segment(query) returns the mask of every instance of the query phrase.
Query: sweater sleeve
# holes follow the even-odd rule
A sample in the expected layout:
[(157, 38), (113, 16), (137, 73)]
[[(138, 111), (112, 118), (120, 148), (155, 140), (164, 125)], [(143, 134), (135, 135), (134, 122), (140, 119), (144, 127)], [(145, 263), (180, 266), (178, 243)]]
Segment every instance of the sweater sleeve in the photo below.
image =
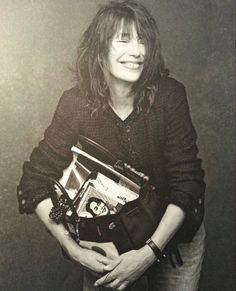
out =
[(60, 179), (62, 176), (63, 169), (68, 166), (72, 159), (72, 155), (70, 150), (72, 145), (76, 143), (77, 139), (75, 117), (76, 99), (75, 94), (71, 94), (71, 91), (65, 91), (63, 94), (59, 102), (50, 126), (45, 131), (43, 140), (40, 141), (38, 146), (34, 148), (30, 157), (30, 160), (25, 162), (23, 166), (23, 174), (17, 189), (17, 195), (20, 213), (26, 213), (28, 214), (33, 213), (36, 206), (39, 202), (49, 197), (49, 186), (47, 180), (43, 176), (49, 176), (55, 179)]
[(189, 111), (185, 88), (182, 84), (174, 80), (169, 94), (165, 101), (164, 113), (165, 119), (165, 140), (164, 149), (165, 169), (169, 187), (169, 192), (166, 196), (166, 203), (169, 204), (171, 203), (177, 205), (185, 211), (186, 215), (184, 226), (186, 228), (192, 228), (193, 231), (198, 228), (202, 221), (204, 212), (204, 194), (205, 190), (204, 175), (201, 165), (201, 161), (198, 157), (198, 149), (196, 143), (197, 135), (192, 123)]

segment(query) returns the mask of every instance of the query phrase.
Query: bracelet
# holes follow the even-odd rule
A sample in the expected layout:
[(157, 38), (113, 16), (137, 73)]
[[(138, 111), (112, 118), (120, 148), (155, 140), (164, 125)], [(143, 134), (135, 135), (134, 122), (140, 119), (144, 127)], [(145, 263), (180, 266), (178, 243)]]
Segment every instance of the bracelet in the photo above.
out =
[(158, 263), (159, 262), (165, 257), (165, 256), (161, 251), (157, 245), (153, 242), (151, 238), (147, 240), (146, 243), (152, 250), (154, 253), (156, 257)]

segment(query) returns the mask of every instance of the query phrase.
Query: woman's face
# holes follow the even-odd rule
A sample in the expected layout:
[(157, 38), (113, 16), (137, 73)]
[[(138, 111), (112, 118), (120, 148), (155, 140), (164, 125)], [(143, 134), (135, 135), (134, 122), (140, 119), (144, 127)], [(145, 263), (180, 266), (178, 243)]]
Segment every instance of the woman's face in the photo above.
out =
[(113, 38), (110, 49), (108, 55), (108, 71), (107, 69), (108, 77), (108, 82), (114, 82), (119, 83), (123, 82), (127, 83), (133, 83), (137, 81), (140, 77), (143, 69), (143, 65), (145, 57), (145, 47), (138, 35), (135, 26), (133, 25), (130, 33), (124, 33), (122, 26), (120, 30)]
[(90, 209), (92, 210), (95, 215), (96, 216), (100, 216), (107, 215), (109, 213), (109, 209), (108, 208), (105, 204), (104, 202), (100, 201), (96, 202), (94, 200), (90, 205)]

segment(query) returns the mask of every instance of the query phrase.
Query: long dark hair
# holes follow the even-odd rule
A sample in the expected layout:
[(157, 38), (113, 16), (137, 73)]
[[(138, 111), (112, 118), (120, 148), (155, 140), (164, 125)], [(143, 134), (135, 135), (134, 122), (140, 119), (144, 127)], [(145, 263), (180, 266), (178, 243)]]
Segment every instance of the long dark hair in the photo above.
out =
[(104, 76), (101, 60), (106, 60), (107, 58), (112, 39), (117, 32), (121, 27), (121, 23), (123, 23), (123, 30), (130, 31), (133, 24), (134, 24), (138, 34), (142, 37), (146, 51), (144, 65), (142, 73), (138, 81), (134, 83), (133, 90), (136, 97), (135, 104), (139, 109), (141, 104), (152, 104), (156, 92), (158, 87), (158, 80), (164, 75), (168, 75), (168, 71), (165, 67), (161, 52), (161, 46), (158, 27), (155, 20), (150, 14), (146, 8), (139, 3), (131, 0), (126, 1), (112, 1), (108, 4), (101, 6), (90, 25), (84, 33), (78, 49), (78, 57), (76, 67), (77, 77), (80, 87), (87, 98), (88, 104), (91, 108), (93, 113), (107, 106), (109, 97), (109, 89)]

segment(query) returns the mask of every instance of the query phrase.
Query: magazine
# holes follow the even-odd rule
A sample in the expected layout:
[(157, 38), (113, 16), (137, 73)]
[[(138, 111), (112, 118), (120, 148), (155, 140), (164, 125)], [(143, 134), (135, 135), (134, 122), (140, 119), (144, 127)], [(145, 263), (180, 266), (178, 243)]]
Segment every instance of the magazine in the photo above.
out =
[[(63, 175), (59, 182), (61, 183), (61, 184), (66, 190), (69, 196), (72, 200), (75, 199), (78, 194), (80, 190), (91, 174), (91, 171), (82, 164), (77, 162), (77, 155), (73, 154), (73, 159), (70, 165), (63, 171)], [(60, 191), (58, 191), (59, 196), (60, 195)]]
[(103, 216), (101, 215), (113, 214), (120, 210), (123, 205), (128, 202), (138, 198), (138, 194), (125, 187), (121, 184), (113, 181), (102, 174), (98, 172), (96, 179), (91, 179), (86, 183), (85, 183), (83, 191), (81, 192), (79, 202), (77, 208), (77, 212), (79, 216), (86, 217)]
[(72, 150), (74, 154), (75, 154), (79, 157), (80, 156), (86, 158), (98, 166), (96, 167), (100, 167), (101, 171), (104, 171), (109, 172), (114, 175), (118, 179), (120, 184), (136, 193), (139, 193), (140, 187), (140, 186), (131, 180), (127, 177), (123, 175), (119, 172), (115, 170), (112, 166), (109, 165), (104, 163), (101, 161), (90, 155), (86, 152), (75, 146), (72, 146)]
[[(67, 169), (63, 170), (63, 175), (60, 181), (59, 181), (66, 190), (75, 207), (78, 216), (91, 218), (95, 216), (107, 215), (108, 214), (113, 214), (119, 211), (124, 204), (138, 198), (140, 187), (135, 183), (115, 170), (115, 169), (108, 165), (103, 163), (85, 152), (73, 146), (73, 160)], [(108, 257), (113, 258), (119, 256), (116, 246), (111, 242), (102, 243), (85, 241), (80, 240), (79, 243), (81, 247), (90, 249), (101, 252)], [(101, 168), (101, 172), (99, 171), (94, 175), (91, 170), (78, 160), (78, 155), (82, 155), (96, 163)], [(71, 210), (66, 211), (67, 221), (67, 227), (71, 233), (75, 234), (75, 230), (71, 218), (72, 214)], [(103, 168), (107, 172), (111, 172), (116, 179), (112, 179), (103, 174), (104, 173)], [(58, 188), (58, 195), (62, 194)]]
[[(138, 198), (139, 194), (139, 186), (129, 179), (113, 169), (112, 167), (103, 163), (81, 150), (76, 148), (80, 152), (73, 153), (73, 160), (67, 169), (64, 170), (60, 183), (63, 185), (76, 208), (77, 214), (81, 217), (90, 217), (113, 214), (120, 210), (123, 205), (128, 202)], [(92, 172), (82, 163), (78, 161), (78, 155), (85, 155), (94, 161), (98, 161), (101, 172), (104, 168), (112, 172), (116, 179), (112, 179), (99, 172), (92, 175)], [(69, 218), (72, 213), (69, 209), (66, 214)]]

